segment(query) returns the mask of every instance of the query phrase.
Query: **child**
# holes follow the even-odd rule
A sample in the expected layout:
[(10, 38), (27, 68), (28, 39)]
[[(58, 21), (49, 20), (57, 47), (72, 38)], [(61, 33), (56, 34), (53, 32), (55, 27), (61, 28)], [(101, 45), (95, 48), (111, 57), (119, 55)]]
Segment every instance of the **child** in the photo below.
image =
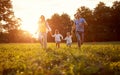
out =
[(64, 40), (66, 40), (66, 43), (68, 47), (71, 47), (72, 41), (72, 35), (70, 35), (70, 32), (67, 32), (67, 35)]
[(55, 37), (56, 47), (59, 48), (60, 48), (61, 37), (63, 40), (63, 37), (56, 28), (55, 33), (55, 34), (51, 36), (54, 37)]

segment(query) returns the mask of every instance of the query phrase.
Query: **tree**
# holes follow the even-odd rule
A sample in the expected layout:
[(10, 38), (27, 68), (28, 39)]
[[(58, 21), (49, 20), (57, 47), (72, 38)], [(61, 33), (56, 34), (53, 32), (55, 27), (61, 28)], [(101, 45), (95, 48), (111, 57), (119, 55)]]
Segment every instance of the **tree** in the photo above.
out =
[[(65, 28), (62, 30), (65, 30), (61, 32), (63, 33), (68, 32), (71, 32), (72, 27), (73, 23), (72, 25), (72, 20), (71, 20), (69, 15), (65, 13), (64, 12), (61, 16), (61, 22), (62, 20), (61, 25), (61, 26)], [(65, 33), (64, 36), (66, 35)]]
[(110, 7), (106, 6), (103, 2), (100, 2), (95, 9), (93, 14), (94, 14), (96, 22), (97, 23), (102, 24), (100, 25), (104, 25), (104, 23), (109, 23), (111, 19), (111, 11)]
[(59, 14), (55, 13), (56, 14), (52, 15), (51, 19), (48, 19), (49, 24), (52, 29), (52, 33), (53, 31), (54, 33), (55, 29), (58, 29), (62, 27), (61, 24), (61, 18)]
[[(48, 21), (50, 25), (50, 27), (52, 28), (53, 34), (56, 28), (57, 29), (62, 33), (63, 33), (64, 36), (66, 32), (69, 31), (70, 33), (72, 25), (72, 21), (69, 16), (68, 14), (63, 13), (62, 15), (56, 14), (55, 14), (50, 18), (52, 19), (48, 19)], [(62, 32), (61, 30), (62, 28)]]
[(0, 37), (0, 42), (31, 42), (33, 38), (31, 34), (20, 29), (21, 21), (21, 19), (16, 17), (15, 17), (13, 9), (11, 0), (0, 0), (0, 34), (1, 32)]
[(9, 32), (10, 30), (17, 29), (19, 26), (19, 20), (18, 22), (19, 19), (15, 17), (13, 10), (13, 9), (12, 5), (11, 0), (0, 0), (0, 29), (2, 33), (4, 31), (2, 30), (7, 31)]
[[(60, 15), (56, 13), (49, 19), (48, 18), (48, 22), (50, 26), (52, 29), (52, 33), (54, 33), (55, 29), (58, 29), (60, 33), (64, 36), (66, 36), (66, 33), (71, 31), (72, 25), (72, 20), (71, 20), (69, 15), (65, 13), (64, 13), (61, 15)], [(50, 37), (49, 34), (48, 37)], [(50, 40), (51, 40), (51, 39), (47, 39)], [(53, 40), (54, 39), (52, 39), (52, 40)]]
[(106, 41), (110, 39), (111, 38), (113, 37), (110, 37), (111, 33), (110, 35), (110, 30), (111, 28), (110, 27), (111, 13), (110, 7), (108, 7), (104, 4), (106, 3), (100, 2), (99, 3), (96, 7), (93, 13), (93, 14), (95, 18), (94, 17), (95, 21), (94, 20), (95, 24), (94, 22), (95, 26), (94, 25), (95, 30), (94, 28), (95, 32), (94, 34), (95, 34), (94, 38), (97, 38), (94, 40), (99, 41), (97, 40), (102, 41)]
[(120, 34), (119, 36), (120, 30), (120, 21), (119, 23), (120, 19), (120, 1), (115, 1), (113, 4), (112, 9), (111, 7), (112, 11), (112, 19), (111, 20), (112, 24), (111, 29), (112, 27), (112, 32), (114, 32), (116, 38), (115, 39), (120, 41)]

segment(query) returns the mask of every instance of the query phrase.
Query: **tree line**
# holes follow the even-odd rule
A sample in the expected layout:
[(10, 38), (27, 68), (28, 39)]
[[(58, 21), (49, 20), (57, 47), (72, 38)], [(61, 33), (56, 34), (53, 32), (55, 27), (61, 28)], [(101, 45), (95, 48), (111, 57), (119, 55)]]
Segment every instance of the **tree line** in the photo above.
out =
[[(78, 12), (83, 16), (81, 17), (85, 18), (88, 24), (89, 25), (85, 27), (85, 41), (95, 42), (96, 41), (120, 41), (120, 21), (120, 1), (114, 1), (112, 6), (106, 6), (105, 3), (101, 2), (100, 1), (94, 9), (94, 10), (89, 9), (88, 7), (82, 6), (77, 9), (76, 12)], [(0, 41), (1, 43), (8, 42), (39, 42), (35, 40), (29, 32), (25, 31), (24, 31), (20, 28), (21, 24), (21, 19), (16, 17), (14, 14), (13, 8), (12, 5), (11, 0), (0, 0)], [(63, 36), (65, 37), (67, 32), (70, 32), (74, 23), (74, 22), (67, 13), (63, 13), (62, 15), (57, 14), (59, 13), (54, 13), (51, 18), (47, 19), (48, 22), (52, 30), (52, 33), (54, 33), (55, 29), (58, 29)], [(49, 33), (48, 34), (48, 41), (53, 42), (54, 40), (55, 39), (51, 37)], [(76, 38), (74, 33), (73, 40), (74, 41), (76, 41)]]

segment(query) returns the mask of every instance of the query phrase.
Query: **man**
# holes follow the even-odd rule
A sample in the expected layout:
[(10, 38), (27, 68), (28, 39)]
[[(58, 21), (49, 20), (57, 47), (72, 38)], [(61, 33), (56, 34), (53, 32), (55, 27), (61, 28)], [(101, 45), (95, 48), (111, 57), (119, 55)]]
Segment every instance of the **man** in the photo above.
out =
[(75, 17), (74, 24), (76, 25), (73, 25), (72, 30), (72, 34), (74, 29), (75, 29), (76, 37), (77, 37), (78, 47), (81, 47), (82, 43), (83, 45), (84, 39), (84, 26), (87, 25), (88, 25), (85, 19), (83, 18), (82, 17), (79, 13), (77, 13), (73, 16)]

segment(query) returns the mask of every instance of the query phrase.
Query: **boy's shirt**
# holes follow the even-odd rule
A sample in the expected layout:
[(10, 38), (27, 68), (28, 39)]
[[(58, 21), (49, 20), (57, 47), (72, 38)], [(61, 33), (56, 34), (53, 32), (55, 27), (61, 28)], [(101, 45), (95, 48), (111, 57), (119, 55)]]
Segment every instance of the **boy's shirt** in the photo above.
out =
[(60, 34), (55, 34), (51, 36), (54, 37), (55, 37), (55, 41), (61, 41), (61, 37), (63, 40), (63, 36)]
[(67, 45), (68, 43), (72, 43), (72, 36), (68, 36), (66, 37), (65, 38)]

